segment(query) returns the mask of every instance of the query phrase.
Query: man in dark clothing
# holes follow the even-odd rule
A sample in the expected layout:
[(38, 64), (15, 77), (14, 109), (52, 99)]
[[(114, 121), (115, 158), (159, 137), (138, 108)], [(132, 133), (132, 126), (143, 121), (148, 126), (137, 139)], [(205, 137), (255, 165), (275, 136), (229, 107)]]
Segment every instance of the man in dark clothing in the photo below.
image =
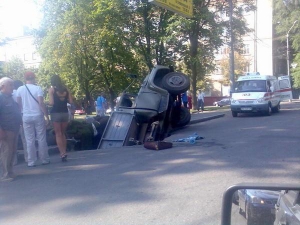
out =
[(14, 86), (13, 80), (7, 77), (0, 78), (0, 155), (2, 167), (3, 177), (2, 175), (1, 181), (11, 181), (14, 179), (13, 168), (13, 163), (15, 152), (16, 154), (18, 136), (20, 128), (21, 122), (21, 114), (20, 109), (17, 103), (13, 100), (12, 95), (13, 90)]

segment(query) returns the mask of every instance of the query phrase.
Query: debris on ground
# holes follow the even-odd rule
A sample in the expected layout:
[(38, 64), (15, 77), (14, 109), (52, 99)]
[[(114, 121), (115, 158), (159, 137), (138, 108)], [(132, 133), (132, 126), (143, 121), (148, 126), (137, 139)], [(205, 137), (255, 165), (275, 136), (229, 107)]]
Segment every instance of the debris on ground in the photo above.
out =
[(151, 142), (146, 142), (145, 141), (144, 146), (146, 149), (155, 150), (162, 150), (170, 148), (174, 147), (172, 146), (174, 145), (170, 142), (160, 141), (149, 141)]
[(175, 140), (172, 141), (175, 142), (186, 142), (191, 144), (195, 144), (197, 139), (198, 140), (204, 139), (205, 138), (200, 136), (196, 133), (194, 133), (194, 134), (186, 138), (182, 138)]

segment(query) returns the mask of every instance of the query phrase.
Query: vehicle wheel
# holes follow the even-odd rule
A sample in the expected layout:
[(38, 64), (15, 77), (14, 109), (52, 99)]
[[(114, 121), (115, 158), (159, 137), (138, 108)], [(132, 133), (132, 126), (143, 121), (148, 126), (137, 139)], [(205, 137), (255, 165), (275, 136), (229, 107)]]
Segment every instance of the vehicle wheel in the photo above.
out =
[(181, 107), (180, 112), (180, 120), (179, 120), (177, 124), (176, 122), (176, 127), (181, 127), (185, 126), (189, 123), (191, 119), (191, 115), (188, 109), (184, 107)]
[(272, 108), (272, 112), (274, 113), (278, 113), (280, 110), (280, 104), (279, 102), (277, 106)]
[(179, 94), (183, 93), (189, 89), (190, 85), (190, 81), (188, 77), (185, 74), (177, 72), (171, 72), (164, 76), (162, 80), (162, 85), (169, 93), (174, 94)]
[(268, 109), (265, 113), (266, 116), (271, 116), (272, 112), (272, 108), (270, 104), (268, 105)]
[(232, 115), (233, 117), (237, 117), (238, 115), (238, 113), (234, 111), (232, 111)]

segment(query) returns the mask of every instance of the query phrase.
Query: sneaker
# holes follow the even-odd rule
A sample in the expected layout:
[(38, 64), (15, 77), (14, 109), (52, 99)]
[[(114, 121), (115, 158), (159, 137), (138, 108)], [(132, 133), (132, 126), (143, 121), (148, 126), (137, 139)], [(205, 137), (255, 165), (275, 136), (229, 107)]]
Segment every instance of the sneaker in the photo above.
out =
[(67, 155), (65, 155), (61, 157), (62, 162), (67, 162)]
[(28, 167), (36, 167), (36, 165), (34, 164), (28, 164)]
[(41, 165), (46, 165), (50, 164), (50, 161), (46, 161), (41, 163), (43, 164)]
[(3, 177), (1, 178), (1, 182), (10, 182), (14, 180), (14, 178), (7, 176), (8, 177)]

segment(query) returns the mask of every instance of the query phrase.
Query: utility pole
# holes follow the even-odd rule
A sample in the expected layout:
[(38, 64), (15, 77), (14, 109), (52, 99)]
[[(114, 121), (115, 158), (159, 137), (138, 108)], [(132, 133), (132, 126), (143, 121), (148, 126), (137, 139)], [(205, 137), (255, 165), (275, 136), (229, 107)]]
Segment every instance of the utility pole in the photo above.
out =
[(232, 21), (233, 9), (233, 5), (232, 0), (229, 0), (229, 24), (230, 42), (230, 55), (229, 59), (230, 65), (230, 92), (231, 94), (234, 90), (235, 79), (234, 72), (234, 43), (233, 26)]

